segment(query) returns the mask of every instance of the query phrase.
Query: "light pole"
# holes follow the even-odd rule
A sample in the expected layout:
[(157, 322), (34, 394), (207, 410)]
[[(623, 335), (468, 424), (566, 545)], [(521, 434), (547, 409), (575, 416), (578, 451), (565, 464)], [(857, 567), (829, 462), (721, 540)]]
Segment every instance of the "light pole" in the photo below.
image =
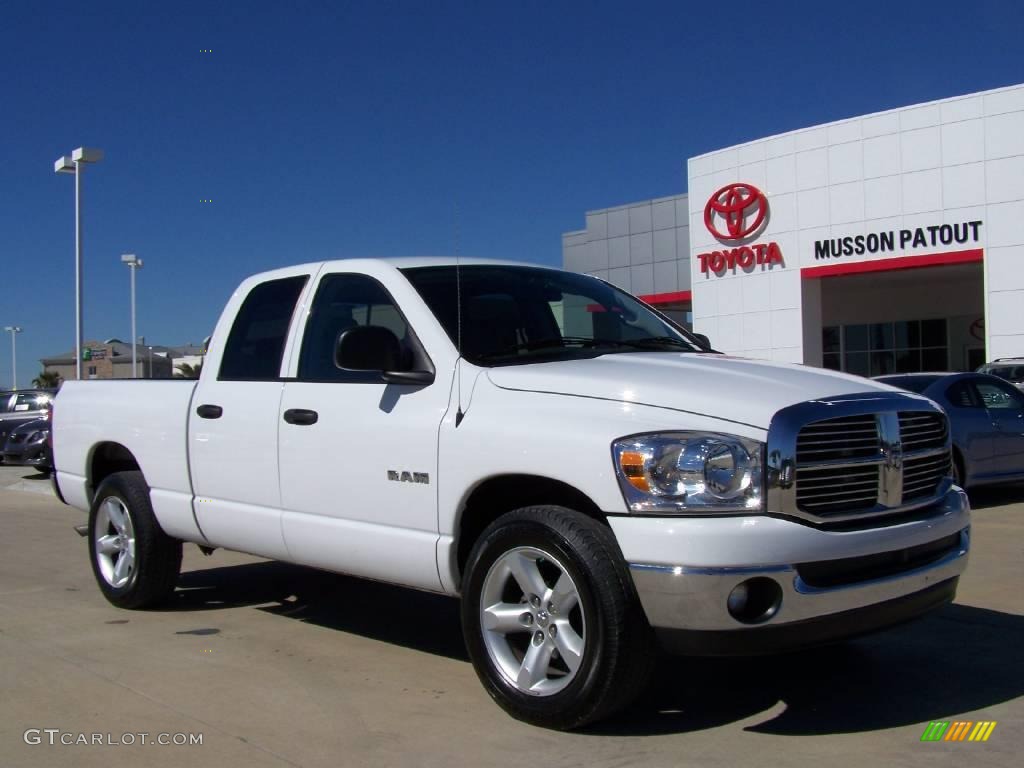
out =
[(102, 150), (82, 147), (73, 150), (71, 157), (63, 156), (55, 161), (54, 169), (56, 173), (75, 173), (75, 219), (76, 241), (75, 271), (76, 285), (76, 379), (82, 380), (83, 304), (82, 289), (82, 217), (81, 213), (82, 201), (82, 174), (84, 164), (99, 162), (103, 156)]
[(134, 254), (123, 254), (120, 261), (130, 268), (131, 284), (131, 329), (132, 349), (132, 378), (137, 378), (138, 374), (136, 350), (136, 290), (135, 286), (136, 276), (136, 271), (143, 266), (143, 261)]
[(16, 360), (16, 334), (22, 332), (23, 329), (19, 326), (6, 326), (4, 330), (11, 333), (12, 349), (12, 390), (17, 390)]

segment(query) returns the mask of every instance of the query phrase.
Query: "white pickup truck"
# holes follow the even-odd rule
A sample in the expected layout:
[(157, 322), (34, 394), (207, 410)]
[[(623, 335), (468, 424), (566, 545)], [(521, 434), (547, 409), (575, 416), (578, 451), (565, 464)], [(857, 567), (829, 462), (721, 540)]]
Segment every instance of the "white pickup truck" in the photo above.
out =
[(841, 639), (905, 621), (952, 600), (969, 549), (969, 501), (950, 478), (950, 440), (946, 417), (932, 401), (860, 378), (816, 369), (723, 356), (636, 298), (596, 278), (533, 265), (475, 260), (335, 260), (276, 270), (244, 280), (222, 312), (199, 381), (67, 382), (56, 399), (53, 416), (57, 491), (67, 503), (88, 512), (89, 555), (101, 591), (114, 606), (141, 609), (174, 591), (184, 542), (221, 547), (462, 598), (463, 635), (475, 668), (488, 693), (514, 717), (549, 727), (573, 728), (620, 710), (643, 686), (656, 644), (688, 655), (762, 653)]

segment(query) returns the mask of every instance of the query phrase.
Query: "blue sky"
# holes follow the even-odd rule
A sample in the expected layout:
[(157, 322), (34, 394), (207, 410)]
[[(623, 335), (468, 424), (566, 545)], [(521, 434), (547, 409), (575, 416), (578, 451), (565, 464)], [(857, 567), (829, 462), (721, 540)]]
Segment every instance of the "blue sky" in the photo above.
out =
[[(453, 244), (452, 207), (458, 205), (461, 252), (559, 264), (561, 232), (582, 227), (585, 210), (685, 191), (685, 158), (739, 142), (831, 120), (1024, 81), (1024, 5), (1014, 0), (826, 3), (548, 2), (126, 2), (9, 2), (3, 3), (0, 31), (0, 256), (4, 277), (0, 294), (0, 325), (23, 325), (18, 341), (19, 385), (39, 373), (38, 358), (73, 347), (73, 180), (51, 172), (54, 159), (80, 145), (101, 147), (107, 158), (85, 176), (86, 338), (130, 337), (128, 275), (118, 255), (135, 251), (146, 263), (139, 275), (139, 334), (160, 345), (198, 342), (211, 331), (226, 298), (242, 278), (255, 271), (322, 258), (449, 253)], [(10, 385), (10, 341), (0, 339), (0, 385)]]

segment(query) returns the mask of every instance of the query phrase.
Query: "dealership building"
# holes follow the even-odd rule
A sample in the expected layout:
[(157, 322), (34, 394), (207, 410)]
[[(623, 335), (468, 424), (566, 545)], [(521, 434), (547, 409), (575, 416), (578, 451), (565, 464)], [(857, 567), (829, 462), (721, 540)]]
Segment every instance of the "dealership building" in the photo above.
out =
[(863, 375), (926, 370), (969, 370), (990, 359), (1024, 355), (1024, 84), (852, 118), (753, 141), (688, 159), (686, 194), (587, 212), (585, 229), (563, 235), (564, 267), (597, 275), (640, 296), (710, 338), (715, 348), (731, 354), (827, 367)]

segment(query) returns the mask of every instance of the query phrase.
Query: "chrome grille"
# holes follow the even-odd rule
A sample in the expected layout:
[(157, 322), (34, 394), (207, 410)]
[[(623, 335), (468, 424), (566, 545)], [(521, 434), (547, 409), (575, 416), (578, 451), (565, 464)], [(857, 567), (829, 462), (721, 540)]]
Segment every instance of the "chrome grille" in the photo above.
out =
[(873, 414), (834, 418), (809, 424), (801, 430), (797, 440), (797, 465), (821, 462), (846, 461), (850, 459), (875, 457), (879, 450), (879, 438), (877, 421)]
[(942, 480), (949, 475), (951, 469), (949, 452), (936, 455), (905, 459), (903, 471), (903, 500), (905, 501), (934, 495)]
[(873, 517), (902, 513), (931, 503), (950, 489), (950, 438), (946, 416), (929, 401), (902, 394), (864, 393), (806, 402), (783, 409), (772, 419), (767, 442), (767, 510), (822, 523), (868, 524)]
[(941, 448), (945, 445), (947, 437), (947, 420), (940, 414), (924, 412), (900, 412), (898, 416), (902, 446), (905, 453), (928, 449)]
[(818, 515), (826, 515), (830, 512), (845, 511), (854, 508), (868, 508), (874, 506), (877, 501), (879, 484), (879, 470), (877, 465), (808, 469), (796, 469), (797, 502), (800, 508)]

